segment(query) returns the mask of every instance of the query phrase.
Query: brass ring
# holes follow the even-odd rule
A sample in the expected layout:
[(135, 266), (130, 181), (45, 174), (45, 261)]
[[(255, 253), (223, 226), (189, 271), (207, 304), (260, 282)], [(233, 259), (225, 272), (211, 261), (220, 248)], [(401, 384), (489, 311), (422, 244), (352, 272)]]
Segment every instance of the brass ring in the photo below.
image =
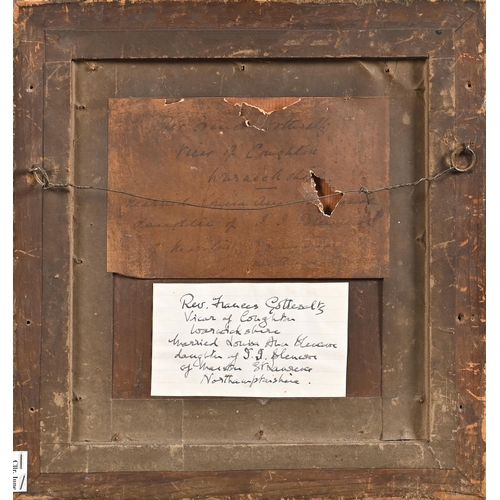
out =
[[(455, 171), (462, 172), (466, 172), (471, 170), (476, 164), (477, 160), (476, 155), (469, 143), (464, 145), (459, 147), (452, 152), (451, 157), (451, 164)], [(460, 155), (469, 155), (471, 159), (469, 165), (463, 168), (456, 166), (455, 161), (456, 157)]]

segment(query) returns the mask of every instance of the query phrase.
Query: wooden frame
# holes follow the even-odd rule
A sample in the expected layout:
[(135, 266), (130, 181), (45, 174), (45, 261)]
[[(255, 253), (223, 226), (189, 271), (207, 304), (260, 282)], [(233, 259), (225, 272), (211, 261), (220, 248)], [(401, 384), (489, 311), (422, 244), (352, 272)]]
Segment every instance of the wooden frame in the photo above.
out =
[[(22, 498), (73, 498), (80, 495), (103, 498), (182, 498), (199, 496), (275, 498), (290, 496), (336, 498), (404, 498), (411, 496), (457, 499), (484, 497), (484, 433), (485, 283), (484, 250), (485, 133), (484, 4), (480, 2), (427, 3), (370, 5), (256, 4), (252, 2), (196, 4), (169, 2), (119, 4), (105, 3), (39, 5), (19, 1), (16, 21), (15, 66), (16, 135), (15, 140), (15, 324), (14, 449), (29, 450), (30, 465), (29, 490)], [(42, 472), (40, 452), (45, 433), (52, 433), (53, 457), (64, 456), (69, 444), (65, 428), (58, 425), (66, 408), (72, 404), (67, 375), (71, 343), (68, 336), (71, 292), (71, 211), (59, 209), (68, 201), (47, 202), (29, 169), (42, 164), (56, 172), (60, 181), (72, 180), (71, 163), (71, 130), (60, 131), (51, 137), (51, 113), (65, 113), (70, 124), (74, 105), (71, 92), (71, 62), (76, 60), (181, 58), (379, 58), (424, 58), (428, 65), (428, 160), (430, 176), (444, 169), (451, 151), (470, 140), (477, 155), (477, 166), (472, 171), (452, 177), (453, 197), (438, 184), (429, 191), (427, 252), (428, 264), (429, 441), (415, 443), (435, 460), (399, 468), (379, 468), (373, 463), (364, 468), (342, 468), (199, 472), (104, 472)], [(52, 393), (49, 398), (40, 388), (50, 376)], [(387, 444), (400, 447), (405, 444), (394, 440)], [(50, 221), (50, 229), (43, 226), (42, 219)], [(40, 410), (45, 413), (41, 428)]]

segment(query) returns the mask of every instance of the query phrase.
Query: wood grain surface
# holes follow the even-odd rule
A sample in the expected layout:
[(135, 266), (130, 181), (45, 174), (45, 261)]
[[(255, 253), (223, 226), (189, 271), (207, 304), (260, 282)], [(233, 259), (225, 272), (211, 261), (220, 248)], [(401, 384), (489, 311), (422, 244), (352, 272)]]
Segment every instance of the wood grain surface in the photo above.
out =
[[(312, 4), (236, 2), (95, 2), (41, 3), (21, 0), (17, 5), (14, 59), (15, 74), (14, 267), (15, 321), (14, 344), (14, 449), (29, 451), (29, 488), (15, 498), (179, 499), (184, 498), (253, 499), (303, 498), (477, 500), (485, 497), (485, 27), (485, 3), (473, 1), (349, 4)], [(71, 162), (83, 155), (73, 134), (75, 121), (85, 120), (85, 103), (74, 102), (77, 64), (84, 64), (91, 78), (102, 60), (134, 64), (167, 58), (226, 59), (235, 61), (235, 70), (251, 60), (267, 64), (278, 59), (314, 60), (371, 58), (387, 66), (383, 76), (404, 97), (397, 66), (407, 60), (424, 61), (428, 76), (412, 89), (426, 104), (425, 148), (429, 174), (447, 167), (450, 153), (469, 141), (478, 158), (476, 168), (413, 194), (415, 205), (396, 208), (392, 213), (421, 212), (426, 226), (412, 228), (412, 243), (390, 254), (390, 264), (397, 266), (398, 252), (416, 263), (408, 280), (403, 264), (396, 289), (375, 280), (359, 285), (371, 287), (368, 299), (357, 296), (357, 305), (370, 304), (364, 317), (371, 327), (357, 329), (360, 319), (351, 318), (350, 332), (359, 348), (349, 370), (375, 354), (364, 376), (349, 375), (348, 391), (363, 400), (381, 403), (373, 418), (384, 415), (381, 436), (324, 446), (323, 453), (315, 443), (275, 443), (231, 444), (196, 442), (196, 417), (206, 413), (205, 424), (218, 421), (206, 406), (187, 403), (183, 411), (192, 430), (192, 442), (183, 446), (150, 442), (145, 428), (139, 442), (127, 442), (127, 429), (138, 430), (139, 406), (157, 404), (146, 397), (148, 345), (146, 318), (125, 310), (130, 297), (136, 297), (144, 311), (149, 307), (148, 281), (108, 276), (87, 282), (86, 255), (74, 255), (73, 239), (92, 234), (105, 242), (105, 229), (96, 226), (79, 227), (79, 212), (102, 206), (96, 196), (74, 204), (72, 190), (42, 190), (28, 169), (42, 164), (52, 178), (68, 182), (81, 175)], [(262, 455), (263, 470), (215, 470), (219, 457), (234, 461), (234, 468)], [(95, 299), (87, 305), (76, 299), (90, 286), (115, 295), (100, 306)], [(81, 324), (95, 325), (93, 366), (78, 357), (92, 348), (78, 329)], [(181, 413), (174, 403), (162, 425), (174, 434)], [(99, 81), (116, 98), (117, 67), (112, 78)], [(412, 303), (409, 315), (399, 319), (388, 310)], [(409, 317), (422, 337), (406, 335), (404, 325)], [(107, 146), (105, 132), (94, 139), (100, 156)], [(107, 404), (120, 406), (122, 420), (116, 424)], [(288, 417), (319, 423), (297, 408)], [(295, 458), (321, 467), (293, 468)], [(260, 433), (235, 421), (242, 435)], [(134, 80), (121, 73), (134, 98)], [(400, 419), (415, 418), (412, 426), (397, 427)], [(150, 426), (155, 413), (149, 412), (141, 425)], [(89, 172), (92, 176), (93, 151), (88, 151)], [(92, 254), (93, 238), (81, 250)], [(397, 360), (391, 373), (386, 357)], [(96, 394), (81, 393), (90, 383)], [(411, 358), (413, 352), (424, 353), (419, 361)], [(219, 426), (216, 435), (224, 437), (225, 427)], [(121, 435), (108, 432), (119, 424)], [(192, 470), (174, 471), (182, 463)], [(319, 425), (309, 436), (321, 436)], [(341, 421), (348, 436), (348, 418)], [(133, 463), (140, 456), (142, 471)], [(397, 234), (391, 220), (391, 239)], [(391, 120), (401, 102), (396, 100)]]

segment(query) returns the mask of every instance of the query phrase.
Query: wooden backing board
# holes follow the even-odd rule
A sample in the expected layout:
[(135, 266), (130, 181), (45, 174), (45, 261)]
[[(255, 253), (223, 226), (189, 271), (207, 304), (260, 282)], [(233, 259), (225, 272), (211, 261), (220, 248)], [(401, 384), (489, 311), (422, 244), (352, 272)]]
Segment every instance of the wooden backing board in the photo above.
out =
[[(311, 95), (324, 95), (327, 91), (343, 98), (344, 85), (356, 79), (355, 95), (388, 95), (396, 118), (406, 113), (412, 117), (413, 126), (399, 127), (396, 121), (390, 132), (397, 137), (390, 168), (396, 180), (422, 173), (424, 164), (417, 132), (424, 117), (422, 103), (414, 89), (421, 80), (424, 66), (421, 61), (401, 61), (398, 65), (398, 86), (379, 76), (385, 75), (384, 63), (377, 61), (313, 61), (304, 66), (298, 61), (275, 61), (271, 64), (263, 64), (258, 61), (245, 61), (245, 72), (232, 72), (233, 61), (213, 61), (125, 62), (101, 61), (95, 71), (89, 71), (89, 62), (82, 61), (75, 64), (76, 102), (85, 103), (85, 109), (78, 109), (75, 115), (75, 134), (79, 139), (75, 146), (76, 182), (87, 185), (105, 177), (107, 170), (107, 113), (109, 96), (125, 97), (131, 94), (161, 97), (165, 92), (162, 82), (168, 81), (170, 91), (178, 95), (195, 92), (210, 96), (218, 92), (221, 85), (217, 74), (229, 74), (225, 85), (247, 95), (263, 78), (274, 79), (285, 72), (290, 75), (289, 81), (304, 88), (299, 95), (304, 94), (314, 74), (314, 88), (309, 91)], [(130, 422), (169, 408), (158, 403), (144, 404), (106, 402), (110, 380), (106, 355), (110, 345), (109, 300), (114, 294), (113, 355), (113, 386), (129, 383), (128, 399), (146, 388), (151, 327), (147, 320), (151, 312), (151, 285), (136, 279), (121, 280), (105, 272), (106, 223), (106, 193), (80, 190), (75, 193), (75, 252), (78, 257), (74, 270), (74, 296), (87, 298), (75, 301), (72, 374), (75, 403), (73, 418), (74, 438), (82, 440), (108, 439), (116, 434), (140, 437), (130, 426), (123, 426), (125, 408)], [(357, 384), (362, 391), (367, 381), (363, 379), (369, 366), (376, 376), (384, 366), (384, 391), (391, 396), (390, 418), (385, 418), (383, 433), (415, 438), (424, 435), (426, 429), (420, 424), (425, 414), (425, 404), (420, 403), (423, 380), (420, 374), (423, 367), (421, 324), (419, 306), (420, 287), (406, 289), (406, 285), (420, 276), (422, 249), (417, 243), (417, 261), (413, 250), (406, 251), (407, 236), (422, 227), (422, 217), (411, 208), (418, 204), (423, 189), (414, 192), (398, 191), (398, 224), (391, 229), (392, 253), (400, 258), (391, 260), (395, 272), (380, 286), (365, 287), (362, 279), (351, 312), (355, 320), (350, 327), (352, 343), (348, 385)], [(279, 405), (275, 402), (266, 407), (272, 413), (253, 412), (251, 406), (239, 412), (239, 420), (248, 422), (225, 435), (239, 442), (254, 441), (257, 430), (252, 431), (257, 414), (267, 439), (260, 442), (293, 441), (293, 436), (307, 436), (317, 442), (329, 442), (334, 435), (341, 439), (353, 434), (364, 441), (381, 434), (380, 401), (376, 412), (372, 400), (349, 399), (340, 410), (338, 401), (315, 402), (314, 423), (309, 419), (307, 427), (289, 407), (287, 420), (296, 422), (276, 433), (268, 419)], [(174, 428), (166, 436), (159, 429), (155, 441), (178, 440), (183, 428), (183, 442), (209, 440), (211, 435), (188, 436), (194, 428), (186, 422), (194, 415), (193, 406), (204, 416), (215, 403), (221, 408), (221, 402), (203, 400), (198, 402), (184, 401), (185, 412), (172, 409), (180, 420), (169, 420)], [(382, 367), (377, 366), (382, 322), (366, 322), (384, 313), (385, 331), (395, 331), (400, 343), (385, 343), (384, 350), (389, 352)], [(349, 433), (344, 425), (331, 427), (331, 415), (340, 412), (349, 414)], [(393, 167), (410, 162), (415, 172), (399, 172)], [(218, 461), (203, 466), (221, 468), (235, 465)], [(368, 66), (375, 76), (369, 83), (362, 78)], [(199, 72), (205, 75), (205, 86), (200, 89), (197, 79)], [(133, 459), (129, 466), (140, 468), (142, 464)], [(153, 427), (148, 432), (148, 440), (153, 439), (155, 432)], [(336, 75), (336, 88), (331, 88), (331, 78)], [(327, 421), (329, 432), (318, 424)], [(109, 415), (112, 429), (106, 423), (105, 415)], [(309, 453), (305, 448), (296, 456), (295, 465), (300, 454)], [(252, 465), (262, 467), (262, 460)], [(362, 421), (370, 422), (369, 430)], [(420, 395), (408, 397), (406, 393)]]
[[(152, 330), (152, 280), (137, 280), (117, 275), (114, 278), (113, 353), (113, 397), (124, 399), (151, 399), (151, 366), (152, 344), (150, 334), (140, 334)], [(347, 374), (347, 397), (379, 397), (381, 393), (381, 374), (380, 301), (378, 291), (381, 285), (377, 280), (355, 280), (350, 283), (349, 301), (351, 305), (348, 321), (349, 343)], [(135, 308), (128, 307), (129, 303), (135, 303)], [(364, 314), (358, 314), (361, 309)]]

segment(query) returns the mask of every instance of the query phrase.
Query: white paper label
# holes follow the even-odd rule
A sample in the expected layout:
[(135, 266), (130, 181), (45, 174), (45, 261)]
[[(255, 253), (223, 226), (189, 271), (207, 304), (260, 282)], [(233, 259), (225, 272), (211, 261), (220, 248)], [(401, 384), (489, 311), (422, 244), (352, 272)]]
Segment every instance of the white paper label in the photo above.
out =
[(273, 397), (344, 397), (346, 392), (347, 339), (348, 321), (348, 283), (295, 283), (153, 284), (153, 335), (151, 396), (215, 396), (268, 398)]
[(13, 451), (13, 492), (27, 492), (27, 488), (28, 460), (28, 451)]

